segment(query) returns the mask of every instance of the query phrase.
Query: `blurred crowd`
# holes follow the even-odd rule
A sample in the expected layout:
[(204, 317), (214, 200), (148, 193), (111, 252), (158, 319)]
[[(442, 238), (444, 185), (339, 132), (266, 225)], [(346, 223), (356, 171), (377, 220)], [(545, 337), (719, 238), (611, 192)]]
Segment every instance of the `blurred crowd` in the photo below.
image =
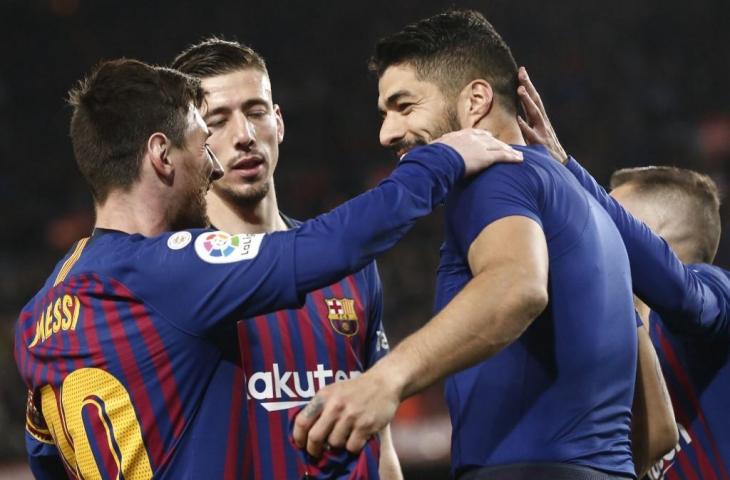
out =
[[(376, 39), (410, 22), (455, 5), (433, 0), (417, 2), (282, 2), (216, 1), (210, 2), (91, 0), (4, 0), (0, 2), (1, 52), (4, 61), (0, 73), (0, 204), (3, 208), (0, 259), (0, 462), (21, 457), (25, 394), (12, 359), (13, 320), (24, 302), (34, 293), (72, 242), (89, 233), (94, 220), (90, 197), (74, 164), (67, 133), (70, 109), (64, 104), (65, 93), (98, 59), (125, 56), (163, 64), (186, 46), (212, 33), (249, 44), (267, 59), (276, 103), (281, 104), (286, 126), (277, 175), (277, 190), (281, 209), (294, 218), (309, 218), (376, 184), (392, 167), (396, 158), (378, 145), (377, 84), (365, 65)], [(541, 94), (564, 146), (605, 185), (612, 170), (623, 167), (654, 164), (683, 166), (711, 174), (725, 194), (730, 186), (730, 54), (729, 5), (726, 0), (585, 2), (578, 0), (556, 2), (460, 1), (455, 6), (480, 9), (502, 34), (520, 64), (526, 65)], [(379, 260), (386, 298), (386, 326), (392, 345), (423, 323), (430, 315), (441, 230), (440, 214), (419, 222), (405, 240)], [(441, 432), (448, 427), (437, 388), (405, 404), (400, 414), (400, 450), (419, 459), (443, 460), (448, 440)], [(725, 233), (717, 259), (719, 265), (730, 268), (730, 234)], [(412, 438), (427, 438), (441, 449), (419, 451)], [(728, 225), (729, 206), (723, 206), (723, 221)], [(424, 424), (433, 437), (418, 433)]]

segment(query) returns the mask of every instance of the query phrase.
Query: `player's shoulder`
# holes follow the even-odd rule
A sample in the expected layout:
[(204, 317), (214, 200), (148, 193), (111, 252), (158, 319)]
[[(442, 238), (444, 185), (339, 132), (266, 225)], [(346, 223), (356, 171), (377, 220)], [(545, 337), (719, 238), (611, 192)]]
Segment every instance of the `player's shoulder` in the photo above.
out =
[(466, 182), (465, 189), (479, 189), (488, 184), (494, 187), (508, 188), (511, 184), (517, 184), (527, 187), (538, 187), (545, 182), (546, 174), (552, 175), (556, 163), (542, 146), (516, 146), (512, 146), (523, 153), (523, 161), (519, 163), (496, 163)]
[(223, 263), (231, 259), (240, 257), (250, 241), (242, 236), (236, 236), (210, 229), (190, 229), (162, 233), (154, 237), (108, 230), (95, 233), (88, 241), (72, 269), (71, 274), (90, 273), (117, 278), (127, 277), (131, 274), (142, 273), (146, 276), (168, 275), (181, 269), (194, 268), (199, 265), (201, 260), (208, 263)]

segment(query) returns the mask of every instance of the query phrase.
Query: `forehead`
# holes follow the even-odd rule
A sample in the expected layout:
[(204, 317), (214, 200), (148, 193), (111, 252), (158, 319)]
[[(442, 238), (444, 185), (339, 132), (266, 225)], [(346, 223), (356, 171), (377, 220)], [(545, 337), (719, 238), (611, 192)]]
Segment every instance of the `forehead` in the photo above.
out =
[(381, 76), (378, 83), (379, 94), (378, 101), (378, 105), (383, 108), (398, 95), (407, 96), (407, 95), (418, 96), (436, 96), (441, 95), (438, 87), (433, 83), (418, 78), (415, 67), (409, 64), (399, 64), (388, 67)]
[(200, 111), (191, 103), (188, 108), (186, 119), (188, 127), (188, 136), (193, 136), (200, 135), (207, 136), (208, 132), (207, 126), (201, 115)]
[(271, 103), (271, 86), (269, 78), (266, 73), (254, 68), (247, 68), (211, 77), (201, 79), (201, 83), (205, 92), (207, 111), (223, 106), (232, 106), (254, 99), (265, 100)]

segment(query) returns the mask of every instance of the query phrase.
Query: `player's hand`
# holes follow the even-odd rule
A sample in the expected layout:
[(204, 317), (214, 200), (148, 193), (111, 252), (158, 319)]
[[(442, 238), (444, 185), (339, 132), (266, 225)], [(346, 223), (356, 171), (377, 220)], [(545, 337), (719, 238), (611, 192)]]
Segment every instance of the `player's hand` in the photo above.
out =
[(527, 142), (531, 144), (540, 144), (544, 145), (555, 159), (565, 165), (568, 160), (568, 156), (558, 140), (557, 136), (549, 120), (543, 104), (537, 91), (530, 80), (525, 67), (520, 67), (518, 73), (518, 80), (520, 84), (517, 91), (519, 97), (521, 101), (527, 117), (527, 122), (520, 116), (518, 116), (518, 123)]
[(324, 449), (330, 447), (345, 448), (352, 453), (357, 453), (362, 449), (371, 436), (377, 433), (390, 423), (400, 402), (398, 391), (393, 383), (367, 372), (360, 377), (332, 384), (320, 390), (304, 409), (296, 416), (292, 437), (299, 448), (306, 448), (307, 452), (315, 457), (320, 457)]
[(488, 131), (479, 129), (470, 128), (444, 134), (434, 141), (454, 148), (463, 158), (465, 165), (465, 175), (469, 176), (477, 173), (499, 162), (506, 162), (515, 163), (523, 160), (522, 152), (514, 149), (507, 144), (497, 139)]

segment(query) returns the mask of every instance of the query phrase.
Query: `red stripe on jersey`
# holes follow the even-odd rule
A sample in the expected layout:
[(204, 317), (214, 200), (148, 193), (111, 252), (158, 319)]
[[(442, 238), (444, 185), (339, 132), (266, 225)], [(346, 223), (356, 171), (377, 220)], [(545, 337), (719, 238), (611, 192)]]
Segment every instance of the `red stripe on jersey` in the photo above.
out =
[[(330, 368), (333, 370), (333, 376), (338, 368), (336, 352), (336, 343), (334, 330), (327, 320), (324, 324), (322, 330), (324, 340), (323, 344), (327, 352)], [(311, 293), (318, 316), (323, 320), (328, 318), (328, 309), (325, 300), (325, 295), (323, 290), (318, 290)], [(316, 343), (311, 346), (311, 348), (316, 348)]]
[[(363, 343), (357, 341), (367, 326), (363, 319), (359, 317), (365, 315), (357, 315), (359, 324), (360, 323), (357, 336), (344, 336), (345, 358), (345, 364), (340, 368), (345, 371), (349, 377), (349, 372), (359, 370), (365, 366), (360, 367), (358, 360), (358, 347)], [(330, 286), (335, 296), (341, 298), (346, 297), (341, 283), (339, 282)], [(363, 312), (362, 304), (359, 301), (359, 296), (356, 289), (351, 286), (355, 304), (354, 309), (358, 312)]]
[[(296, 311), (296, 318), (302, 340), (302, 349), (305, 360), (305, 371), (311, 371), (316, 370), (317, 364), (317, 342), (314, 335), (314, 330), (324, 322), (321, 318), (311, 318), (307, 305)], [(313, 384), (312, 388), (316, 388)]]
[[(675, 468), (670, 469), (667, 473), (667, 475), (673, 474), (677, 476), (678, 479), (687, 480), (704, 480), (699, 478), (695, 472), (695, 467), (691, 463), (688, 457), (682, 452), (678, 452), (675, 457), (677, 463), (674, 464)], [(683, 472), (683, 475), (680, 475), (680, 472)]]
[[(238, 457), (240, 450), (240, 435), (239, 428), (241, 415), (243, 408), (243, 400), (247, 392), (246, 387), (243, 381), (244, 375), (244, 371), (235, 368), (233, 373), (231, 395), (231, 407), (230, 405), (231, 419), (227, 433), (227, 437), (224, 468), (224, 479), (231, 479), (241, 476), (237, 470), (238, 462)], [(244, 458), (244, 468), (246, 467), (248, 459)], [(250, 455), (247, 449), (244, 455)], [(239, 340), (242, 334), (239, 333)]]
[[(113, 338), (111, 343), (116, 353), (127, 383), (126, 387), (133, 401), (137, 415), (140, 420), (145, 443), (150, 453), (153, 472), (162, 463), (165, 457), (163, 440), (155, 419), (156, 413), (152, 401), (144, 383), (144, 378), (141, 373), (122, 323), (120, 314), (117, 308), (117, 304), (120, 299), (101, 299), (100, 303), (110, 332)], [(100, 280), (94, 276), (95, 281), (100, 282)]]
[[(173, 366), (161, 337), (143, 304), (132, 293), (127, 287), (115, 280), (109, 281), (116, 294), (121, 296), (136, 299), (130, 305), (130, 312), (137, 326), (154, 366), (156, 376), (163, 393), (165, 407), (173, 426), (173, 434), (175, 441), (180, 437), (186, 424), (177, 383), (174, 376)], [(167, 456), (172, 455), (171, 450)], [(163, 463), (168, 459), (164, 458)]]
[[(316, 370), (317, 364), (317, 343), (314, 334), (316, 328), (329, 327), (328, 321), (321, 318), (311, 318), (307, 305), (295, 311), (300, 334), (302, 339), (302, 348), (305, 360), (305, 371), (311, 371)], [(311, 470), (312, 466), (305, 463), (303, 466), (304, 470), (301, 474), (306, 474), (311, 475), (315, 473)], [(311, 389), (316, 390), (315, 381), (313, 377)], [(324, 297), (320, 295), (321, 299), (317, 298), (314, 300), (324, 302)], [(316, 297), (312, 292), (313, 298)]]
[(362, 359), (362, 369), (368, 368), (367, 367), (366, 363), (368, 359), (363, 354), (369, 350), (369, 347), (367, 340), (368, 333), (370, 326), (369, 305), (364, 303), (355, 279), (354, 275), (350, 275), (345, 279), (354, 298), (355, 302), (359, 307), (359, 310), (363, 312), (362, 327), (358, 332), (359, 342), (349, 342), (353, 347), (356, 357)]
[[(78, 333), (75, 331), (70, 331), (68, 336), (69, 340), (69, 347), (70, 353), (73, 359), (73, 370), (84, 368), (84, 363), (81, 357), (81, 348)], [(74, 277), (65, 282), (67, 286), (65, 293), (70, 295), (76, 289), (79, 282), (78, 277)]]
[[(282, 452), (284, 447), (283, 443), (284, 439), (288, 437), (288, 432), (283, 431), (278, 415), (267, 415), (268, 421), (269, 439), (272, 456), (269, 460), (273, 474), (273, 479), (286, 478), (286, 463), (283, 458), (277, 458), (277, 453)], [(266, 316), (259, 316), (254, 319), (255, 324), (260, 336), (260, 342), (264, 359), (264, 365), (269, 366), (276, 362), (276, 354), (273, 347), (273, 341), (270, 329), (269, 321)], [(287, 367), (285, 364), (284, 368), (286, 371)]]
[[(99, 404), (97, 399), (93, 399), (94, 401), (85, 404), (82, 408), (82, 416), (86, 421), (86, 425), (90, 425), (91, 429), (91, 435), (87, 435), (96, 448), (101, 458), (96, 458), (97, 466), (102, 467), (102, 478), (113, 479), (120, 478), (121, 471), (114, 458), (119, 456), (115, 446), (109, 444), (114, 441), (111, 432), (107, 433), (107, 428), (112, 428), (102, 408), (103, 404)], [(106, 429), (104, 423), (107, 423)]]
[(83, 315), (83, 321), (81, 327), (85, 329), (88, 345), (87, 345), (91, 358), (93, 366), (104, 366), (106, 362), (98, 337), (96, 316), (94, 309), (88, 297), (96, 296), (100, 296), (103, 290), (101, 283), (96, 283), (93, 291), (90, 295), (85, 293), (91, 290), (91, 281), (89, 277), (82, 277), (82, 285), (79, 290), (79, 294)]
[[(261, 460), (260, 455), (252, 455), (252, 452), (259, 452), (258, 431), (258, 425), (256, 419), (256, 413), (252, 402), (247, 401), (247, 405), (251, 408), (247, 408), (248, 418), (248, 430), (246, 433), (247, 442), (250, 442), (250, 448), (246, 448), (244, 456), (243, 471), (247, 474), (252, 467), (254, 471), (254, 478), (260, 478), (262, 469)], [(253, 320), (244, 320), (238, 322), (237, 328), (243, 373), (252, 368), (253, 362), (251, 349), (246, 347), (250, 345), (250, 341), (247, 328), (244, 322), (253, 322)], [(248, 399), (248, 393), (247, 382), (244, 383), (244, 394)], [(234, 429), (238, 426), (233, 423), (232, 428)], [(228, 471), (228, 464), (225, 469)], [(233, 393), (235, 395), (235, 389)], [(229, 429), (229, 435), (231, 434)]]
[[(659, 339), (664, 353), (676, 379), (680, 384), (690, 402), (696, 416), (700, 423), (721, 470), (721, 478), (727, 480), (728, 476), (724, 470), (721, 458), (717, 450), (713, 436), (706, 423), (701, 406), (690, 380), (683, 368), (679, 359), (670, 343), (666, 338), (661, 328), (657, 328)], [(680, 402), (675, 401), (675, 413), (679, 420), (685, 427), (693, 438), (698, 439), (694, 442), (694, 446), (690, 445), (696, 453), (700, 471), (703, 480), (713, 480), (718, 478), (714, 469), (706, 453), (699, 444), (699, 436), (692, 435), (691, 424), (691, 420), (687, 414), (680, 408), (676, 408)], [(679, 451), (678, 456), (681, 460), (684, 456)]]
[[(49, 366), (46, 370), (46, 377), (42, 379), (41, 374), (44, 366), (44, 362), (37, 361), (39, 362), (33, 362), (36, 363), (33, 374), (33, 385), (40, 387), (47, 384), (52, 383), (50, 379), (51, 375), (51, 367)], [(40, 310), (44, 316), (46, 310), (45, 306), (51, 301), (52, 288), (46, 294), (43, 300), (39, 302), (36, 302), (34, 309), (34, 318), (38, 319), (41, 314), (37, 311)], [(44, 344), (35, 346), (36, 355), (44, 352)], [(47, 350), (47, 345), (45, 347)], [(47, 338), (46, 342), (48, 342)]]
[[(28, 373), (28, 366), (26, 363), (28, 360), (28, 354), (26, 342), (29, 334), (28, 331), (33, 325), (32, 317), (31, 312), (24, 311), (20, 313), (19, 324), (22, 329), (20, 334), (16, 335), (14, 352), (17, 365), (19, 366), (21, 371), (20, 373), (27, 388), (32, 389), (32, 383)], [(23, 327), (23, 322), (27, 322), (30, 324)]]

